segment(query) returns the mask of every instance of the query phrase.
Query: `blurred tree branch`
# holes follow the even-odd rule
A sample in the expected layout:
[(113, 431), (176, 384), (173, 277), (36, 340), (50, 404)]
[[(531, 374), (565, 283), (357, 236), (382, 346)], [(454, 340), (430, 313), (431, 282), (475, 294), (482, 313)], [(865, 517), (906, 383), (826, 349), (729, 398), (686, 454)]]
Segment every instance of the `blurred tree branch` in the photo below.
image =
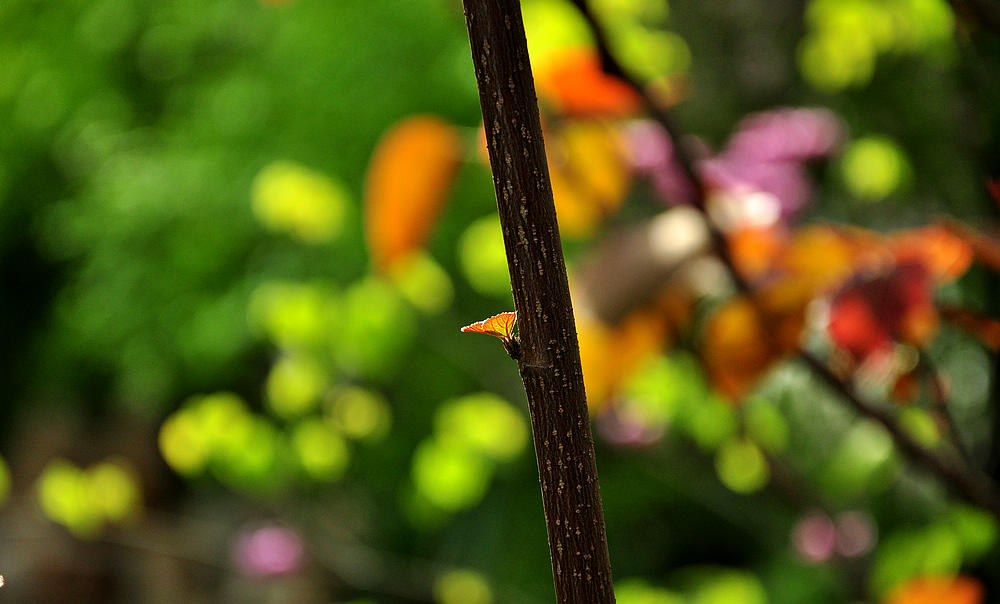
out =
[(948, 0), (955, 13), (968, 15), (977, 22), (983, 25), (994, 32), (1000, 33), (1000, 3), (992, 2), (989, 0)]
[[(1000, 520), (1000, 492), (991, 480), (971, 466), (940, 455), (918, 444), (899, 424), (894, 416), (862, 398), (848, 381), (838, 376), (822, 361), (809, 351), (800, 348), (796, 355), (811, 371), (844, 399), (859, 414), (884, 426), (900, 451), (913, 463), (935, 475), (965, 499), (988, 510)], [(708, 214), (706, 188), (696, 169), (694, 156), (686, 146), (684, 134), (671, 115), (654, 97), (647, 86), (621, 65), (611, 50), (606, 31), (585, 0), (572, 0), (592, 30), (605, 71), (625, 81), (641, 96), (650, 115), (666, 130), (672, 141), (676, 160), (694, 192), (694, 205), (702, 214), (711, 236), (715, 251), (731, 276), (737, 289), (750, 300), (754, 300), (754, 290), (737, 269), (723, 235)]]
[(972, 457), (962, 439), (953, 416), (947, 388), (942, 375), (926, 350), (920, 349), (918, 366), (922, 368), (930, 384), (930, 391), (935, 413), (961, 459), (968, 466), (973, 467), (974, 463)]

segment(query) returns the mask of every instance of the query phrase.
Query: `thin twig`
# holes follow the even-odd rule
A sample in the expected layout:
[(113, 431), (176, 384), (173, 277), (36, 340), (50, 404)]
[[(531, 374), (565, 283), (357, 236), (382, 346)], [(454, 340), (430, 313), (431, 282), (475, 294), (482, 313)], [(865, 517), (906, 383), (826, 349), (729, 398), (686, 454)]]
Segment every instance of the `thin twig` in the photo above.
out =
[(1000, 6), (995, 2), (991, 2), (988, 0), (949, 0), (949, 3), (956, 13), (963, 13), (969, 15), (979, 23), (995, 33), (1000, 33)]
[(951, 459), (940, 456), (920, 445), (903, 429), (892, 415), (861, 398), (852, 385), (835, 375), (828, 366), (808, 351), (800, 351), (798, 357), (811, 369), (813, 373), (841, 395), (858, 413), (882, 425), (887, 431), (897, 446), (911, 461), (938, 476), (965, 499), (990, 511), (1000, 519), (1000, 499), (995, 486), (986, 476), (981, 475), (972, 468), (956, 463)]
[[(799, 349), (796, 356), (845, 400), (860, 414), (882, 425), (891, 436), (899, 450), (915, 464), (937, 476), (967, 500), (988, 510), (1000, 519), (1000, 492), (991, 480), (966, 464), (958, 464), (921, 446), (902, 429), (894, 417), (863, 399), (850, 383), (840, 378), (824, 363), (807, 350)], [(629, 84), (642, 98), (650, 114), (671, 137), (675, 158), (695, 195), (694, 204), (704, 215), (719, 257), (732, 277), (737, 289), (753, 301), (753, 289), (740, 274), (726, 244), (724, 236), (708, 215), (706, 188), (696, 168), (694, 156), (685, 146), (685, 139), (669, 112), (660, 105), (640, 80), (623, 68), (611, 51), (606, 32), (585, 0), (572, 0), (592, 29), (605, 71)]]
[(964, 463), (970, 467), (975, 467), (970, 454), (962, 439), (951, 411), (951, 406), (945, 385), (942, 380), (936, 365), (925, 350), (919, 350), (919, 364), (925, 372), (929, 381), (932, 400), (934, 405), (935, 412), (943, 424), (952, 444)]

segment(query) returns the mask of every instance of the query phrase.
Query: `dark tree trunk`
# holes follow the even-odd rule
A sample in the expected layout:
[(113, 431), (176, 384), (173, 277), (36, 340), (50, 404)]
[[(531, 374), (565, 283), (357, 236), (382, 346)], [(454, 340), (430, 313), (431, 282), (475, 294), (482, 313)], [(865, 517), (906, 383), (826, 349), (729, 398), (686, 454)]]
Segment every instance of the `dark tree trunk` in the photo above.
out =
[(528, 401), (557, 598), (562, 603), (585, 604), (614, 602), (604, 519), (572, 305), (558, 229), (521, 14), (519, 0), (463, 0), (511, 279), (522, 351), (518, 363)]

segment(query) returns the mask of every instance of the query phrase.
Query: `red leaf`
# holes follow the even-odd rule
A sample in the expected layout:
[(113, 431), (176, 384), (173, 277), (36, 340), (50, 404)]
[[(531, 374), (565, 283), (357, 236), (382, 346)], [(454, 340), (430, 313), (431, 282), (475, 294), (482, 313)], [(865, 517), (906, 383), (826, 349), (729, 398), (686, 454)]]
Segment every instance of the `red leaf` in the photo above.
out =
[(517, 318), (516, 312), (504, 312), (461, 328), (461, 332), (481, 333), (495, 336), (506, 342), (511, 340), (513, 331)]
[(930, 271), (923, 263), (914, 261), (898, 264), (887, 272), (872, 277), (860, 276), (851, 280), (835, 295), (831, 305), (828, 329), (833, 342), (848, 352), (857, 360), (863, 360), (874, 354), (888, 351), (894, 341), (910, 342), (919, 345), (926, 344), (937, 328), (937, 315), (932, 304), (932, 284)]

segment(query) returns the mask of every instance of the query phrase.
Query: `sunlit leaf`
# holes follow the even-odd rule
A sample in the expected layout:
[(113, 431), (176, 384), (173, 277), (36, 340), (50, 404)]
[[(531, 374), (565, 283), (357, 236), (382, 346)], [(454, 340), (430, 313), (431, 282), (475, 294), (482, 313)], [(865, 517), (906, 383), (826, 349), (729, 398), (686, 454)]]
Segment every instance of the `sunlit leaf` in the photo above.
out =
[(820, 91), (833, 92), (852, 86), (863, 85), (869, 81), (874, 70), (875, 57), (870, 40), (863, 37), (853, 38), (833, 32), (818, 32), (807, 35), (801, 42), (798, 54), (798, 64), (807, 81)]
[(431, 116), (414, 116), (399, 122), (385, 134), (375, 149), (366, 177), (365, 200), (365, 229), (368, 246), (377, 268), (386, 271), (396, 262), (424, 245), (446, 199), (461, 158), (462, 141), (455, 127), (439, 118)]
[(827, 92), (835, 92), (847, 87), (866, 85), (872, 77), (878, 55), (886, 53), (917, 53), (934, 57), (947, 56), (951, 48), (955, 17), (947, 3), (939, 0), (919, 0), (900, 2), (883, 2), (875, 0), (859, 0), (847, 2), (836, 0), (812, 0), (808, 5), (806, 16), (809, 30), (799, 50), (800, 69), (813, 86)]
[(223, 457), (233, 452), (238, 452), (241, 447), (245, 446), (254, 421), (254, 416), (240, 397), (230, 392), (218, 392), (207, 395), (192, 397), (185, 404), (183, 409), (178, 414), (190, 413), (193, 417), (200, 435), (209, 454), (214, 458)]
[(461, 332), (476, 333), (480, 333), (492, 335), (506, 341), (513, 337), (513, 332), (517, 319), (517, 312), (504, 312), (466, 326), (461, 328)]

